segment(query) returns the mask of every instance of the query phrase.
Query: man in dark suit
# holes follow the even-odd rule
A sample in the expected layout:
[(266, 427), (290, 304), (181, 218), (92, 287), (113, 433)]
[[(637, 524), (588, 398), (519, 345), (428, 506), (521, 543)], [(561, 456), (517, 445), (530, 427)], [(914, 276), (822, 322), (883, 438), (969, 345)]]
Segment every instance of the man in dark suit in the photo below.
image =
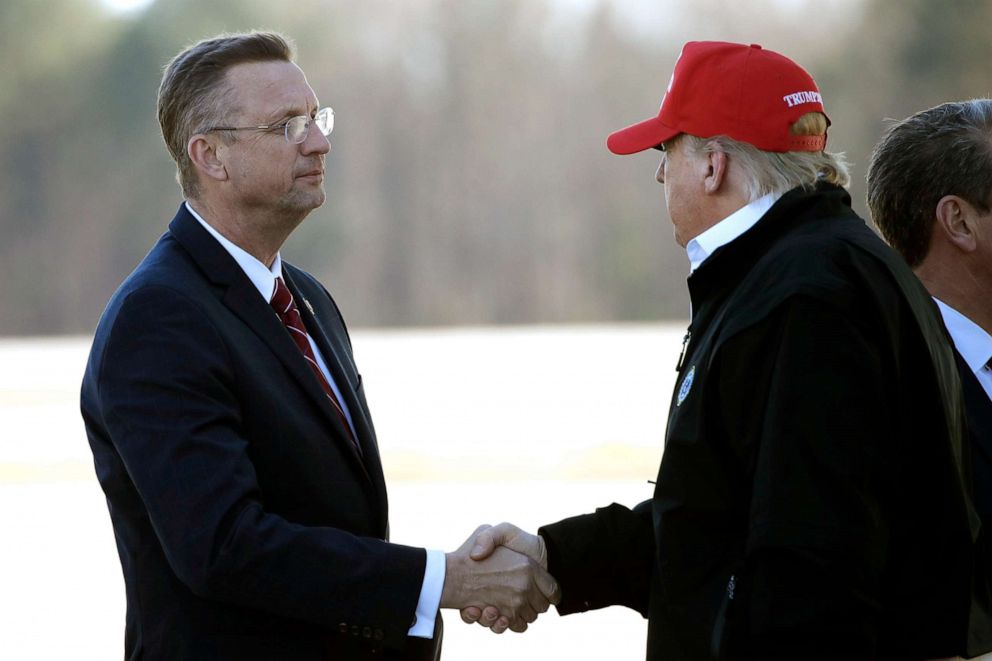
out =
[(125, 652), (127, 659), (413, 659), (439, 656), (441, 623), (437, 608), (492, 604), (512, 611), (513, 629), (522, 630), (555, 598), (554, 581), (535, 561), (510, 551), (488, 564), (469, 560), (467, 545), (449, 554), (388, 543), (386, 490), (374, 430), (343, 318), (329, 294), (311, 275), (282, 261), (279, 248), (309, 212), (324, 202), (324, 165), (334, 112), (320, 106), (285, 39), (274, 33), (251, 33), (210, 38), (184, 50), (166, 67), (159, 94), (159, 120), (186, 199), (161, 239), (111, 298), (98, 326), (83, 382), (81, 406), (99, 480), (107, 497), (126, 584), (127, 605)]
[[(984, 557), (992, 564), (992, 354), (992, 98), (941, 104), (893, 124), (875, 147), (869, 164), (867, 199), (872, 218), (890, 244), (901, 253), (934, 298), (953, 341), (964, 392), (973, 461), (975, 503), (983, 522)], [(992, 567), (986, 567), (985, 586), (989, 586)], [(987, 646), (992, 647), (992, 634), (986, 629)]]
[[(961, 399), (953, 353), (928, 294), (904, 263), (851, 209), (844, 160), (826, 150), (828, 121), (817, 83), (796, 62), (756, 45), (691, 41), (683, 47), (658, 115), (610, 135), (608, 146), (616, 154), (629, 154), (655, 147), (663, 151), (656, 178), (662, 185), (677, 242), (687, 250), (692, 317), (669, 410), (664, 452), (652, 498), (632, 509), (616, 504), (545, 526), (535, 536), (505, 524), (481, 533), (478, 559), (502, 543), (540, 559), (561, 584), (561, 615), (622, 604), (648, 617), (647, 659), (660, 661), (804, 659), (921, 659), (948, 656), (974, 649), (965, 635), (974, 610), (972, 566), (979, 523), (971, 504)], [(463, 617), (489, 624), (499, 613), (466, 608)]]

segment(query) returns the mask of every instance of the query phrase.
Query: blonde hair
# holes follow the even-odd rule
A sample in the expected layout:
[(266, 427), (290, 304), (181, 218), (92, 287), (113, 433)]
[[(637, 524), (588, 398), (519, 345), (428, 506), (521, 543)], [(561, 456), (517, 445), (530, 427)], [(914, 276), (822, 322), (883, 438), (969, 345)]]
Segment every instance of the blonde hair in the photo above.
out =
[[(769, 193), (781, 194), (798, 187), (810, 189), (821, 181), (845, 187), (850, 181), (847, 163), (842, 153), (818, 152), (772, 152), (760, 150), (749, 144), (721, 135), (706, 138), (689, 135), (684, 135), (689, 149), (696, 152), (712, 152), (719, 151), (727, 154), (743, 172), (748, 201), (753, 201)], [(804, 115), (790, 127), (791, 134), (801, 136), (814, 136), (825, 135), (827, 128), (827, 119), (822, 113), (812, 112)]]

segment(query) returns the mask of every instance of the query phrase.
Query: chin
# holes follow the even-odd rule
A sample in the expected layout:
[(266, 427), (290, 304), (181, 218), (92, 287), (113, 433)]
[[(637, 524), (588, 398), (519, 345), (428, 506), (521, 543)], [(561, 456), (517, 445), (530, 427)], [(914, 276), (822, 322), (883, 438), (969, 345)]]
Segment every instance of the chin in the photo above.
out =
[(318, 191), (297, 192), (285, 200), (285, 207), (304, 212), (309, 212), (323, 205), (327, 196), (322, 188)]
[(322, 188), (317, 191), (312, 192), (306, 196), (306, 201), (310, 206), (310, 208), (316, 208), (322, 205), (326, 199), (326, 193)]

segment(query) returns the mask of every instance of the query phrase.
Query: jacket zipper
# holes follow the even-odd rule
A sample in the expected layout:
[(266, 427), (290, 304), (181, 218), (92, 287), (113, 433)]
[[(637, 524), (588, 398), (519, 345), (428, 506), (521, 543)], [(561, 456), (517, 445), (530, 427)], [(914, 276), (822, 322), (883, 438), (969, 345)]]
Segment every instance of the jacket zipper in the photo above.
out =
[(712, 659), (721, 659), (724, 652), (724, 641), (729, 613), (729, 609), (735, 597), (736, 585), (736, 576), (731, 574), (726, 589), (725, 597), (722, 602), (713, 627), (710, 652)]
[(686, 352), (687, 347), (691, 337), (691, 330), (687, 328), (687, 331), (684, 337), (680, 354), (676, 367), (676, 372), (681, 372), (683, 362)]

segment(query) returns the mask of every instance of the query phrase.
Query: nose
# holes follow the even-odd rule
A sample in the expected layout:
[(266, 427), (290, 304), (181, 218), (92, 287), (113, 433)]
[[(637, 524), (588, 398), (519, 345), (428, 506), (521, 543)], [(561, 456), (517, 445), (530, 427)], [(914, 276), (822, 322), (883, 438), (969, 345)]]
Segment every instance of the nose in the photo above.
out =
[(656, 174), (656, 181), (661, 184), (665, 184), (664, 174), (665, 158), (667, 158), (663, 155), (659, 164)]
[(302, 154), (325, 154), (329, 152), (331, 147), (328, 137), (324, 135), (316, 125), (316, 122), (311, 122), (308, 131), (307, 137), (301, 145)]

